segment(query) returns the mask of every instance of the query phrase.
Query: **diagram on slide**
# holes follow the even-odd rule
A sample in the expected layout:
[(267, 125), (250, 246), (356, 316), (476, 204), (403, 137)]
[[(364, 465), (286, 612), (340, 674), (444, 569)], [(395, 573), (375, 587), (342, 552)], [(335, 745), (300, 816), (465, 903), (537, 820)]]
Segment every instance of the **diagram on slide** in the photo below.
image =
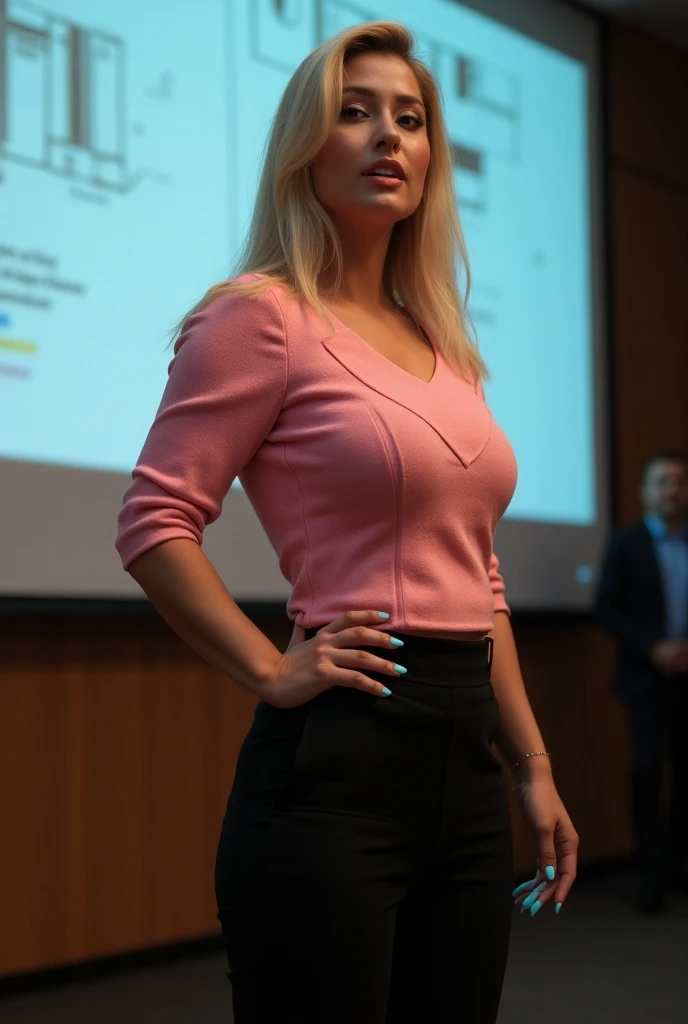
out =
[[(441, 86), (454, 170), (456, 191), (462, 207), (484, 213), (489, 201), (489, 163), (495, 159), (518, 162), (521, 150), (521, 121), (518, 77), (513, 73), (461, 52), (443, 40), (414, 32), (421, 56), (425, 59)], [(253, 61), (284, 72), (286, 78), (292, 73), (300, 59), (289, 59), (292, 54), (304, 54), (345, 27), (386, 17), (388, 13), (340, 0), (249, 0), (249, 52)]]
[(52, 173), (100, 189), (122, 193), (131, 190), (143, 177), (164, 178), (154, 171), (130, 168), (127, 139), (125, 40), (115, 35), (76, 23), (28, 0), (0, 0), (0, 157)]

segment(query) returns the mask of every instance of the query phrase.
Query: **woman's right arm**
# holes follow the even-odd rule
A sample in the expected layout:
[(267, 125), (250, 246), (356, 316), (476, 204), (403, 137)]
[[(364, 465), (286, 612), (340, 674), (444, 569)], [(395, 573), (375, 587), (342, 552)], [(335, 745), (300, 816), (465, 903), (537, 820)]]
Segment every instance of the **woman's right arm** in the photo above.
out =
[(273, 677), (281, 653), (238, 607), (210, 561), (195, 541), (181, 538), (169, 540), (150, 549), (132, 562), (128, 570), (168, 625), (204, 660), (250, 691), (259, 694)]
[(364, 644), (392, 648), (390, 636), (369, 627), (381, 624), (376, 612), (349, 610), (309, 641), (290, 645), (284, 656), (239, 609), (201, 548), (204, 528), (218, 518), (229, 487), (265, 440), (278, 417), (287, 388), (286, 328), (276, 298), (268, 294), (257, 300), (233, 294), (216, 299), (205, 309), (191, 316), (176, 345), (163, 398), (136, 465), (119, 514), (116, 545), (124, 567), (138, 583), (165, 621), (203, 659), (266, 701), (282, 707), (293, 707), (332, 685), (349, 685), (380, 696), (383, 687), (360, 671), (366, 668), (394, 676), (394, 664), (367, 652), (346, 649)]
[(281, 707), (295, 707), (334, 685), (347, 686), (365, 691), (375, 696), (390, 695), (391, 691), (365, 674), (365, 669), (398, 678), (396, 661), (351, 648), (366, 645), (387, 648), (396, 646), (389, 635), (371, 627), (380, 623), (379, 613), (368, 610), (350, 610), (319, 631), (317, 637), (289, 648), (283, 656), (253, 623), (241, 612), (208, 559), (194, 541), (179, 539), (166, 542), (151, 549), (132, 562), (130, 571), (166, 622), (202, 658), (263, 700)]
[(220, 516), (224, 499), (233, 481), (261, 445), (279, 414), (286, 386), (286, 340), (283, 320), (275, 297), (269, 294), (255, 298), (234, 294), (217, 298), (201, 311), (191, 316), (176, 344), (164, 394), (138, 460), (118, 518), (116, 545), (125, 569), (137, 581), (161, 616), (200, 656), (245, 687), (255, 691), (281, 654), (240, 610), (202, 549), (203, 530)]

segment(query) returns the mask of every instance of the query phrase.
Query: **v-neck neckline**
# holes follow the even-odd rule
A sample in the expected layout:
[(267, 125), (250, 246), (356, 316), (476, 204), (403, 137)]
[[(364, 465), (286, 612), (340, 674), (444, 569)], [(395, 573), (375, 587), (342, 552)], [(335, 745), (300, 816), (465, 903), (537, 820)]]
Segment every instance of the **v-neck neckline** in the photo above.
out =
[(425, 335), (432, 349), (435, 359), (435, 364), (431, 378), (427, 382), (406, 370), (384, 355), (354, 330), (342, 322), (327, 306), (328, 313), (337, 325), (337, 331), (346, 331), (372, 352), (400, 375), (409, 380), (414, 381), (423, 388), (428, 388), (436, 382), (440, 365), (440, 352), (430, 331), (414, 316), (416, 322)]

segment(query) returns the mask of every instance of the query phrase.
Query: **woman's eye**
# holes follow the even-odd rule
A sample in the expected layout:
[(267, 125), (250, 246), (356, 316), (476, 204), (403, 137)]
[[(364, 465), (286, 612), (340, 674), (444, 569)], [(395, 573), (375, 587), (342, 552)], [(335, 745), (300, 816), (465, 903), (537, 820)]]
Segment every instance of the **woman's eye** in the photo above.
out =
[(419, 115), (415, 114), (403, 114), (402, 117), (413, 122), (417, 127), (422, 127), (425, 123), (423, 119)]
[[(402, 120), (411, 121), (413, 126), (418, 128), (422, 127), (425, 123), (421, 116), (414, 113), (401, 114), (399, 119)], [(348, 106), (341, 109), (341, 116), (347, 116), (353, 114), (361, 114), (365, 115), (366, 112), (360, 108)], [(411, 127), (408, 124), (404, 127)]]

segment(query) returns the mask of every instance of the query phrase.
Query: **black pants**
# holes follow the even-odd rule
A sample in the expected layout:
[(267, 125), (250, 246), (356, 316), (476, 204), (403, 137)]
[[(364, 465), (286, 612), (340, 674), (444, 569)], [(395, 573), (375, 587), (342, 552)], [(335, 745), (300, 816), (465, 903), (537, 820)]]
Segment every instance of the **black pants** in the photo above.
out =
[(508, 801), (502, 770), (491, 748), (500, 715), (489, 677), (490, 640), (460, 642), (396, 633), (406, 644), (397, 651), (373, 647), (365, 649), (405, 665), (409, 674), (398, 678), (367, 672), (394, 692), (387, 698), (344, 687), (333, 687), (298, 708), (283, 710), (261, 702), (240, 752), (217, 855), (216, 895), (228, 956), (235, 1024), (492, 1024), (496, 1019), (506, 961), (511, 911), (512, 851)]
[[(685, 869), (688, 849), (688, 675), (679, 679), (659, 681), (647, 694), (628, 700), (631, 755), (631, 808), (638, 868), (642, 874), (652, 876), (660, 887), (674, 870)], [(663, 768), (668, 782), (666, 807), (662, 807), (661, 800)]]

